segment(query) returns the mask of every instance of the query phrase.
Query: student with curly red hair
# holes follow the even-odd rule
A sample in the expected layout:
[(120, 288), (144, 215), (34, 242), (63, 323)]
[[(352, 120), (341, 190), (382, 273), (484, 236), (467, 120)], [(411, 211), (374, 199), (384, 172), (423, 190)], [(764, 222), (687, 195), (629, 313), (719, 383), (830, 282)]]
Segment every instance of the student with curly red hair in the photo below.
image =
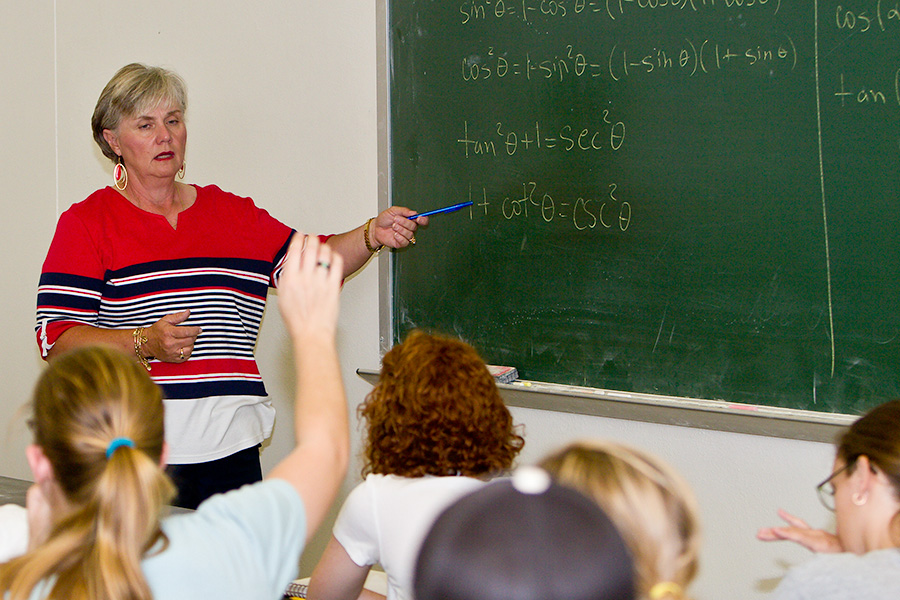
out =
[(495, 381), (474, 348), (462, 341), (415, 331), (384, 356), (379, 382), (357, 411), (367, 424), (363, 473), (366, 479), (351, 492), (338, 516), (330, 542), (311, 577), (307, 598), (311, 600), (354, 600), (359, 597), (371, 566), (379, 563), (387, 575), (387, 600), (404, 600), (411, 597), (413, 571), (419, 546), (436, 516), (458, 498), (482, 486), (491, 477), (509, 470), (524, 441), (501, 399)]

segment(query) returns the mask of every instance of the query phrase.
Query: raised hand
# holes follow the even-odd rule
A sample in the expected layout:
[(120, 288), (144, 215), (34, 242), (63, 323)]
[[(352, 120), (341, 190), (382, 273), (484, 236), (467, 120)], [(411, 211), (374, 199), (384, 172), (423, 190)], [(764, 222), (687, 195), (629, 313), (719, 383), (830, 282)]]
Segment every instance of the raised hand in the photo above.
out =
[(308, 336), (321, 335), (334, 339), (339, 310), (339, 298), (343, 269), (343, 258), (327, 245), (320, 243), (316, 236), (308, 236), (298, 233), (294, 237), (288, 251), (278, 285), (279, 309), (295, 343)]
[(823, 530), (812, 528), (803, 520), (783, 510), (779, 510), (778, 515), (789, 525), (763, 528), (757, 532), (757, 538), (762, 541), (777, 541), (786, 540), (795, 542), (814, 552), (821, 553), (834, 553), (843, 552), (844, 550), (837, 536)]

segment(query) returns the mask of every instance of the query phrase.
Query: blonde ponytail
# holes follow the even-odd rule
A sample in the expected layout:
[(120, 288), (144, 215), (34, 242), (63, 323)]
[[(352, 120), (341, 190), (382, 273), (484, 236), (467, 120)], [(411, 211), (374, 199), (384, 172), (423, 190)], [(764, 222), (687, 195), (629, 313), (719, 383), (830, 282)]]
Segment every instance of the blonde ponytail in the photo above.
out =
[[(142, 557), (157, 544), (166, 544), (158, 523), (165, 506), (174, 497), (174, 487), (160, 466), (163, 447), (163, 412), (161, 391), (137, 363), (114, 349), (94, 347), (75, 350), (52, 361), (36, 386), (33, 402), (35, 441), (53, 466), (54, 476), (68, 504), (68, 511), (53, 524), (47, 543), (0, 567), (0, 598), (8, 592), (10, 600), (26, 600), (38, 585), (53, 585), (46, 598), (63, 600), (153, 600), (140, 566)], [(107, 449), (115, 438), (128, 438), (134, 445), (119, 447), (107, 457)]]

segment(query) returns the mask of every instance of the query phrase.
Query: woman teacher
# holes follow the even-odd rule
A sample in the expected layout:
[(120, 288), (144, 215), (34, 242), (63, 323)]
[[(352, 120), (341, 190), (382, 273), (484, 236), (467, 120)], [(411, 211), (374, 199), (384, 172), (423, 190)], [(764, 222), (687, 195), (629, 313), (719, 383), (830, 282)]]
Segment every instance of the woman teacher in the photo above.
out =
[[(253, 355), (270, 285), (274, 286), (294, 230), (273, 218), (250, 199), (236, 196), (214, 186), (187, 185), (178, 180), (184, 177), (186, 140), (186, 87), (179, 75), (161, 68), (131, 63), (118, 71), (100, 94), (92, 119), (93, 136), (105, 156), (114, 163), (114, 185), (99, 190), (62, 213), (42, 271), (38, 293), (36, 333), (43, 358), (49, 359), (71, 348), (101, 342), (130, 352), (163, 388), (166, 399), (166, 429), (172, 475), (179, 489), (178, 505), (194, 508), (205, 498), (261, 479), (258, 445), (272, 434), (275, 415)], [(401, 248), (414, 243), (416, 226), (427, 224), (427, 218), (408, 220), (416, 211), (393, 206), (350, 232), (320, 238), (344, 258), (343, 276), (356, 272), (382, 247)]]

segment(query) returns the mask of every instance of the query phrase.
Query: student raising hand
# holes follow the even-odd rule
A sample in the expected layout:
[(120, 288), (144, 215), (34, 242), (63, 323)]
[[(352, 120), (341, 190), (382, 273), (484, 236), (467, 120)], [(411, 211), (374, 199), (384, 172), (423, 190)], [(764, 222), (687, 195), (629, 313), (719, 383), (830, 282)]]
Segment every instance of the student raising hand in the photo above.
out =
[(824, 530), (814, 529), (801, 519), (783, 510), (779, 510), (778, 515), (789, 525), (761, 528), (757, 534), (757, 539), (764, 541), (780, 541), (785, 540), (795, 542), (816, 553), (833, 553), (842, 552), (843, 548), (837, 536)]
[(303, 499), (307, 516), (306, 540), (310, 538), (326, 514), (344, 476), (348, 459), (349, 438), (345, 397), (336, 347), (335, 332), (339, 309), (338, 297), (343, 273), (343, 258), (315, 237), (298, 233), (294, 237), (288, 251), (279, 282), (279, 309), (292, 338), (297, 379), (295, 410), (295, 435), (297, 442), (295, 449), (272, 470), (266, 479), (277, 478), (284, 479), (293, 485)]
[(294, 420), (296, 446), (270, 473), (265, 480), (210, 497), (189, 514), (166, 515), (176, 489), (164, 470), (168, 455), (162, 390), (133, 356), (108, 345), (79, 347), (52, 359), (37, 382), (30, 408), (34, 439), (25, 452), (36, 483), (28, 497), (34, 543), (24, 554), (0, 565), (0, 598), (77, 598), (83, 600), (159, 600), (181, 598), (279, 598), (295, 577), (304, 545), (321, 522), (346, 472), (349, 450), (347, 410), (335, 340), (342, 258), (313, 238), (303, 250), (303, 235), (296, 235), (282, 269), (279, 304), (293, 342), (296, 377)]
[(782, 510), (778, 514), (789, 525), (760, 529), (757, 538), (764, 541), (789, 540), (800, 544), (818, 554), (815, 558), (788, 571), (773, 594), (772, 600), (795, 600), (810, 598), (821, 600), (842, 600), (846, 598), (889, 599), (900, 597), (900, 468), (900, 400), (892, 400), (872, 409), (851, 425), (838, 441), (832, 472), (817, 486), (820, 502), (835, 514), (835, 534), (812, 528), (804, 521)]
[(333, 341), (339, 309), (339, 295), (343, 269), (343, 259), (326, 244), (321, 243), (316, 236), (307, 236), (298, 232), (294, 237), (288, 251), (278, 286), (280, 312), (295, 342), (298, 337), (320, 336)]

